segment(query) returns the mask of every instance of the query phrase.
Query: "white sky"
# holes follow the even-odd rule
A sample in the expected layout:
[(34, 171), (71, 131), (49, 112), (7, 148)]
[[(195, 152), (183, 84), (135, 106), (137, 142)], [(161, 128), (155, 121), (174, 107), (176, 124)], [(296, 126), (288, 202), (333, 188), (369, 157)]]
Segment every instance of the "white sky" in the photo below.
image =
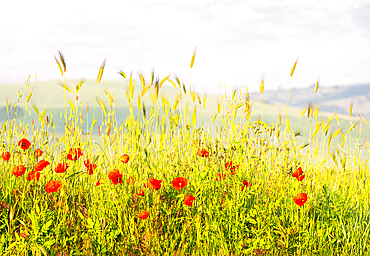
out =
[(120, 68), (128, 75), (132, 70), (135, 77), (140, 69), (148, 79), (152, 68), (162, 77), (171, 73), (177, 75), (189, 85), (190, 60), (193, 50), (197, 46), (197, 53), (192, 73), (192, 82), (196, 90), (202, 91), (217, 92), (221, 83), (229, 89), (241, 86), (248, 86), (250, 90), (257, 90), (262, 75), (265, 75), (265, 89), (287, 88), (289, 84), (289, 73), (294, 62), (299, 57), (298, 64), (292, 82), (292, 87), (304, 87), (315, 83), (319, 77), (321, 85), (344, 85), (370, 82), (370, 1), (362, 0), (260, 0), (256, 1), (236, 0), (165, 0), (119, 1), (107, 0), (98, 2), (73, 0), (53, 1), (48, 0), (22, 1), (13, 0), (2, 3), (0, 19), (0, 83), (11, 82), (24, 82), (30, 74), (37, 74), (39, 81), (60, 78), (60, 73), (53, 56), (58, 54), (58, 50), (64, 54), (67, 65), (67, 78), (80, 78), (96, 79), (102, 61), (107, 58), (103, 79), (123, 80), (117, 72)]

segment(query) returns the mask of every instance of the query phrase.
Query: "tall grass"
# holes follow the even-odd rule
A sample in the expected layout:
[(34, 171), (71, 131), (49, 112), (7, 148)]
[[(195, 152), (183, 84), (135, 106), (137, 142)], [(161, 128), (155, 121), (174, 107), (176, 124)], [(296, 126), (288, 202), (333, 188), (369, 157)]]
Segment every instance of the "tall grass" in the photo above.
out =
[[(326, 123), (309, 107), (303, 141), (309, 141), (304, 144), (297, 139), (303, 136), (289, 127), (288, 105), (285, 125), (278, 116), (278, 122), (269, 124), (260, 120), (252, 121), (253, 111), (247, 90), (240, 89), (229, 98), (224, 94), (210, 123), (205, 123), (202, 118), (206, 100), (175, 77), (155, 78), (153, 70), (150, 83), (139, 73), (141, 91), (135, 93), (132, 72), (125, 84), (130, 113), (124, 123), (117, 123), (114, 96), (106, 89), (109, 106), (96, 96), (91, 124), (81, 116), (91, 113), (87, 103), (80, 102), (78, 95), (84, 79), (73, 90), (65, 82), (66, 63), (63, 55), (59, 52), (59, 60), (55, 58), (64, 80), (62, 85), (65, 92), (65, 130), (62, 136), (56, 136), (52, 112), (45, 118), (46, 110), (39, 112), (35, 102), (32, 106), (39, 116), (39, 126), (21, 121), (16, 114), (22, 103), (28, 106), (32, 93), (24, 100), (21, 94), (11, 108), (15, 109), (15, 118), (9, 119), (2, 124), (0, 137), (2, 145), (0, 196), (0, 254), (5, 255), (369, 255), (369, 223), (370, 219), (368, 174), (369, 145), (359, 129), (358, 139), (353, 143), (348, 138), (356, 126), (368, 125), (365, 119), (346, 130), (330, 130), (331, 117)], [(161, 94), (161, 87), (167, 82), (174, 86), (177, 93), (173, 105)], [(300, 193), (307, 193), (307, 201), (300, 207), (293, 199)], [(186, 187), (175, 189), (174, 180), (178, 177), (186, 178)], [(18, 142), (25, 137), (31, 144), (28, 149), (22, 149)], [(97, 91), (104, 71), (105, 60), (100, 68), (97, 83)], [(16, 176), (16, 167), (22, 165), (27, 169), (24, 174)], [(63, 172), (57, 172), (59, 163), (66, 163), (69, 167)], [(300, 166), (303, 171), (301, 180), (293, 177)], [(340, 140), (341, 148), (332, 148), (331, 144), (334, 139)], [(61, 187), (50, 187), (49, 181), (61, 181)], [(40, 172), (40, 178), (31, 180), (31, 171)], [(159, 189), (152, 181), (151, 177), (162, 181)], [(95, 111), (102, 111), (101, 120), (96, 120)], [(185, 198), (190, 195), (195, 198), (191, 205)], [(41, 160), (49, 161), (49, 165), (39, 166)], [(297, 64), (297, 60), (291, 71), (291, 80)], [(81, 149), (82, 155), (72, 153), (76, 149)], [(35, 154), (37, 148), (43, 152), (41, 156)], [(196, 50), (190, 63), (193, 68)], [(145, 215), (145, 210), (150, 214), (147, 218), (138, 218)], [(93, 129), (98, 130), (98, 136), (93, 136)], [(262, 78), (261, 93), (265, 90)], [(122, 76), (126, 81), (126, 74), (120, 70)], [(101, 109), (95, 109), (96, 101)], [(216, 129), (216, 136), (211, 135)]]

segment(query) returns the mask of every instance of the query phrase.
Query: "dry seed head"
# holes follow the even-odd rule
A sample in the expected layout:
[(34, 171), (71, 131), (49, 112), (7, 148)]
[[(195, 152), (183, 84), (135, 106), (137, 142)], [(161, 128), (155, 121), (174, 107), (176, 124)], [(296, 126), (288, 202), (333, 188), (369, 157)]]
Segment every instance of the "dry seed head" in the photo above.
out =
[(238, 90), (234, 89), (232, 95), (232, 102), (234, 100), (236, 93), (236, 91)]
[(193, 66), (196, 54), (197, 48), (195, 48), (193, 52), (192, 59), (191, 58), (190, 68), (194, 67)]
[(350, 103), (350, 107), (349, 116), (351, 119), (353, 107), (353, 99)]
[(126, 74), (122, 71), (120, 71), (116, 73), (120, 74), (124, 79), (126, 79)]
[(63, 66), (64, 72), (66, 72), (66, 65), (64, 55), (59, 51), (58, 50), (59, 54), (60, 60)]
[(319, 86), (319, 81), (318, 79), (315, 87), (315, 93), (317, 93)]
[(54, 56), (56, 62), (62, 75), (63, 77), (64, 75), (64, 74), (61, 66), (57, 58)]
[(88, 113), (89, 112), (88, 103), (87, 101), (86, 106), (86, 112)]
[(198, 103), (201, 105), (201, 99), (199, 94), (197, 94)]
[(168, 76), (167, 76), (161, 80), (159, 87), (161, 88), (165, 81), (167, 81), (170, 76), (169, 74)]
[(318, 106), (315, 110), (315, 115), (314, 113), (316, 119), (318, 116), (319, 111), (319, 107)]
[(156, 99), (158, 99), (159, 93), (159, 88), (160, 88), (159, 84), (159, 80), (157, 77), (155, 84), (155, 93)]
[(175, 87), (173, 88), (177, 88), (175, 82), (171, 80), (168, 81)]
[(76, 94), (77, 94), (84, 83), (86, 79), (87, 78), (82, 78), (81, 80), (76, 87)]
[(304, 115), (307, 110), (308, 109), (303, 109), (301, 112), (301, 117)]
[(263, 93), (264, 91), (264, 76), (262, 76), (260, 87), (260, 92)]
[(106, 61), (106, 59), (104, 59), (103, 63), (101, 65), (98, 75), (97, 80), (97, 84), (99, 84), (101, 80), (103, 73)]
[(138, 73), (143, 90), (145, 87), (145, 81), (143, 76), (141, 72), (140, 74), (138, 71)]
[(151, 85), (153, 85), (154, 79), (154, 69), (153, 67), (151, 74)]
[(194, 104), (195, 102), (195, 94), (192, 90), (191, 92), (191, 97)]
[(291, 78), (295, 70), (299, 57), (298, 57), (293, 66), (290, 73), (290, 76)]
[(144, 119), (146, 119), (146, 110), (145, 103), (146, 102), (142, 101), (142, 105), (143, 115)]

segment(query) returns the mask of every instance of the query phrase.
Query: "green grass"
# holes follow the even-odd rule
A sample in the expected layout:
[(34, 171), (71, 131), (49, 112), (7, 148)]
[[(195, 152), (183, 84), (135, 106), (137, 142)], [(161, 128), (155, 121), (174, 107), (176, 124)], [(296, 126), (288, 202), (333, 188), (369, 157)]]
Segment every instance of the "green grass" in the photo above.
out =
[[(116, 89), (107, 82), (109, 92), (114, 95), (113, 101), (106, 100), (100, 95), (93, 94), (95, 85), (87, 83), (80, 88), (78, 101), (68, 90), (63, 96), (63, 87), (45, 88), (38, 82), (38, 89), (27, 100), (30, 90), (26, 82), (23, 88), (23, 95), (17, 99), (9, 98), (8, 110), (18, 117), (3, 121), (1, 131), (2, 153), (10, 152), (10, 160), (0, 160), (0, 171), (3, 178), (0, 184), (0, 254), (5, 255), (369, 255), (369, 204), (368, 165), (370, 144), (364, 142), (368, 125), (361, 119), (352, 131), (347, 132), (355, 120), (333, 118), (327, 127), (327, 121), (332, 115), (312, 116), (302, 115), (300, 110), (289, 107), (289, 126), (284, 115), (279, 117), (278, 107), (265, 104), (256, 103), (250, 109), (246, 91), (242, 90), (230, 97), (215, 98), (208, 96), (204, 106), (204, 97), (191, 91), (173, 77), (168, 78), (176, 85), (172, 88), (160, 87), (162, 79), (155, 80), (147, 92), (141, 93), (152, 81), (135, 85), (128, 76)], [(50, 163), (40, 172), (40, 179), (30, 181), (26, 178), (42, 158)], [(171, 183), (176, 177), (185, 177), (188, 185), (176, 191)], [(46, 183), (53, 180), (61, 181), (59, 191), (47, 193)], [(301, 208), (293, 201), (297, 193), (307, 193), (308, 199)], [(75, 161), (67, 159), (72, 148), (81, 148), (83, 155)], [(114, 185), (109, 175), (116, 168), (122, 175), (122, 182)], [(157, 191), (146, 185), (151, 177), (163, 181)], [(16, 177), (12, 172), (19, 164), (28, 168), (23, 175)], [(299, 167), (303, 168), (304, 179), (299, 181), (291, 175)], [(65, 161), (69, 166), (64, 173), (55, 173), (57, 165)], [(31, 142), (30, 148), (23, 150), (18, 144), (23, 137)], [(42, 102), (49, 95), (51, 99), (50, 109), (43, 112)], [(185, 205), (184, 199), (188, 194), (196, 197), (191, 206)], [(63, 63), (60, 55), (59, 60), (63, 81), (67, 81)], [(148, 219), (138, 219), (140, 211), (149, 211)], [(89, 175), (86, 165), (87, 160), (96, 166)], [(166, 94), (166, 90), (179, 98), (178, 105)], [(200, 148), (210, 152), (205, 158), (196, 153)], [(122, 154), (130, 155), (127, 164), (119, 160)], [(79, 81), (67, 83), (73, 92)], [(34, 152), (39, 147), (44, 153), (37, 158)], [(226, 164), (231, 161), (235, 167), (232, 171)], [(32, 119), (37, 119), (34, 125), (28, 115), (30, 110)], [(63, 128), (53, 129), (59, 121)], [(94, 101), (97, 95), (99, 100), (94, 110)], [(98, 78), (98, 89), (104, 87)], [(136, 195), (141, 190), (145, 191), (143, 196)], [(60, 90), (56, 95), (48, 91)], [(247, 182), (251, 182), (251, 186), (242, 186)], [(87, 112), (85, 101), (90, 103)], [(64, 114), (69, 122), (64, 124)], [(286, 105), (281, 112), (286, 114)]]

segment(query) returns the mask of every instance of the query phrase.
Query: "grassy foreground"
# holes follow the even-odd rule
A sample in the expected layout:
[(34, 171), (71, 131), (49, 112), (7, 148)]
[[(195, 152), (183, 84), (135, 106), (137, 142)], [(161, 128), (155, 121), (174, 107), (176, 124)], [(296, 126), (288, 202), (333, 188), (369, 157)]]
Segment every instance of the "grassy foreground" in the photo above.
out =
[[(369, 227), (370, 223), (368, 171), (369, 145), (361, 131), (362, 125), (368, 126), (366, 119), (351, 124), (349, 129), (330, 129), (331, 121), (339, 119), (334, 115), (325, 121), (318, 119), (318, 109), (313, 106), (302, 112), (307, 121), (304, 134), (295, 133), (290, 127), (289, 118), (270, 125), (260, 120), (252, 122), (253, 113), (247, 91), (235, 91), (230, 99), (223, 95), (210, 125), (203, 123), (202, 113), (207, 99), (199, 97), (176, 77), (155, 78), (153, 73), (149, 83), (139, 74), (142, 90), (134, 95), (133, 76), (128, 77), (126, 95), (131, 110), (124, 124), (116, 122), (114, 95), (106, 91), (109, 106), (97, 98), (93, 107), (79, 101), (78, 94), (84, 80), (73, 89), (66, 84), (66, 66), (63, 54), (55, 58), (64, 80), (65, 113), (60, 114), (66, 119), (64, 136), (57, 137), (53, 129), (53, 114), (38, 110), (35, 103), (31, 104), (32, 92), (26, 83), (24, 98), (21, 94), (13, 105), (7, 104), (7, 109), (14, 109), (16, 113), (21, 104), (31, 105), (39, 117), (39, 124), (35, 126), (34, 122), (22, 122), (22, 116), (7, 120), (2, 125), (0, 137), (2, 145), (0, 164), (0, 255), (270, 255), (368, 255), (370, 246)], [(173, 105), (159, 93), (164, 82), (169, 82), (178, 90)], [(97, 77), (97, 91), (104, 70), (105, 60)], [(102, 119), (97, 121), (95, 113), (99, 107)], [(351, 135), (356, 130), (358, 135), (354, 142)], [(145, 95), (150, 95), (150, 103), (143, 100)], [(330, 144), (336, 140), (340, 143), (337, 148)], [(297, 142), (301, 135), (307, 143)], [(216, 130), (217, 137), (211, 135), (211, 129)], [(292, 78), (297, 61), (290, 72)], [(192, 68), (195, 56), (194, 52), (190, 67)], [(265, 88), (261, 80), (261, 94)], [(119, 72), (125, 80), (127, 74)], [(134, 114), (134, 107), (139, 110)]]

